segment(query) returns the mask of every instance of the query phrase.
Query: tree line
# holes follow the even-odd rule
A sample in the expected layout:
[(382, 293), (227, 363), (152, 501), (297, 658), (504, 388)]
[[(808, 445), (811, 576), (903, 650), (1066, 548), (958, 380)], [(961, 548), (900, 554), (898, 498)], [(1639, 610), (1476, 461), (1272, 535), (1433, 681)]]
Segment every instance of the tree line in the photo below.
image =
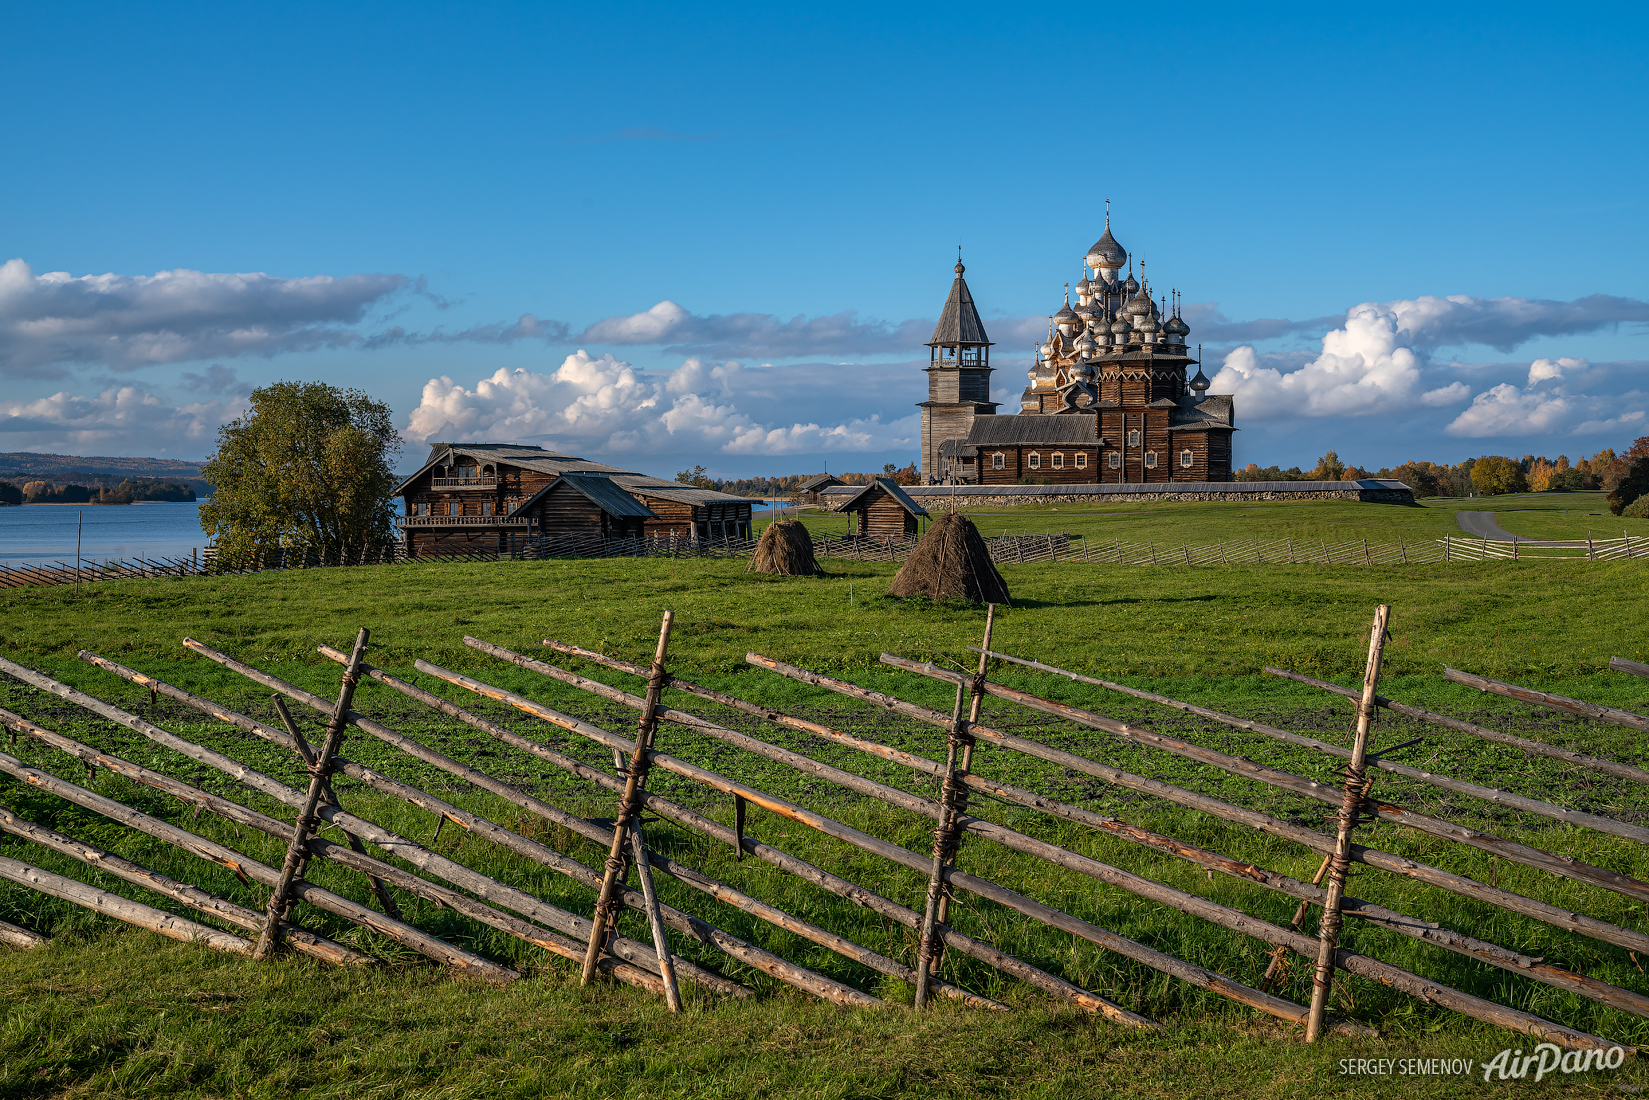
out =
[(53, 503), (108, 505), (130, 504), (138, 502), (192, 502), (198, 498), (190, 484), (164, 479), (126, 478), (119, 481), (96, 479), (89, 485), (77, 483), (57, 483), (39, 479), (27, 481), (20, 485), (0, 480), (0, 505), (10, 506)]
[[(1612, 513), (1649, 518), (1649, 446), (1649, 436), (1639, 438), (1622, 454), (1609, 447), (1571, 461), (1567, 455), (1559, 454), (1556, 459), (1529, 454), (1519, 457), (1486, 455), (1449, 465), (1415, 460), (1373, 471), (1344, 463), (1333, 449), (1327, 452), (1310, 471), (1251, 463), (1233, 474), (1236, 481), (1329, 481), (1391, 478), (1408, 484), (1417, 497), (1456, 497), (1554, 491), (1608, 491)], [(1631, 510), (1640, 499), (1645, 503), (1636, 511)]]

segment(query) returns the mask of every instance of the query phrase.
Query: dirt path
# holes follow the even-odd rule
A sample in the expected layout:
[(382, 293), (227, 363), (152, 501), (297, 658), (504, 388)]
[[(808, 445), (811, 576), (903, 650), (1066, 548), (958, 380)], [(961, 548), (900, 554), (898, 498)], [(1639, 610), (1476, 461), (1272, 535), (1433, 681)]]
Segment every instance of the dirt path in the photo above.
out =
[(1461, 529), (1471, 536), (1497, 541), (1518, 542), (1526, 545), (1555, 547), (1585, 545), (1584, 541), (1544, 541), (1517, 535), (1502, 528), (1496, 519), (1499, 513), (1486, 511), (1458, 511), (1457, 522)]

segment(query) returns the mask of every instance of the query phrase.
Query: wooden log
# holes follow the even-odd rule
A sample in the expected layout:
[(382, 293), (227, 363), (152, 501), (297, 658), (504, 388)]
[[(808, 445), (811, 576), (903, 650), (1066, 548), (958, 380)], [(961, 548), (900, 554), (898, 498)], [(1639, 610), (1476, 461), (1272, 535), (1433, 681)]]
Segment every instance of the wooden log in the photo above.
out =
[[(529, 859), (559, 871), (594, 889), (602, 877), (590, 868), (546, 846), (403, 783), (340, 759), (339, 771), (377, 788), (386, 790)], [(777, 957), (697, 917), (665, 905), (660, 911), (671, 927), (754, 968), (834, 1003), (864, 1007), (883, 1004), (879, 999)], [(358, 728), (438, 766), (553, 820), (583, 821), (467, 767), (352, 711), (350, 721)], [(188, 638), (184, 640), (193, 650), (316, 709), (330, 709), (327, 701)], [(626, 906), (641, 911), (645, 903), (641, 893), (624, 888), (617, 894)]]
[(242, 955), (250, 954), (252, 947), (250, 941), (52, 873), (8, 857), (0, 856), (0, 877), (32, 888), (49, 896), (60, 898), (178, 941), (204, 944), (215, 949)]
[(300, 809), (280, 874), (271, 893), (266, 910), (267, 920), (254, 949), (254, 958), (265, 959), (280, 945), (281, 928), (287, 914), (288, 901), (293, 881), (301, 877), (308, 860), (307, 841), (316, 821), (316, 810), (326, 789), (333, 761), (348, 725), (347, 718), (370, 633), (367, 628), (360, 628), (349, 663), (343, 675), (339, 693), (321, 749), (310, 768), (311, 778), (308, 792)]
[[(1188, 982), (1290, 1021), (1304, 1023), (1304, 1007), (1264, 994), (1231, 979), (1166, 954), (983, 879), (947, 867), (944, 873), (947, 882)], [(737, 793), (764, 809), (920, 872), (927, 872), (930, 864), (919, 855), (790, 802), (657, 752), (653, 763), (728, 794)], [(691, 715), (671, 709), (661, 710), (658, 717), (704, 732), (896, 806), (935, 817), (937, 804), (813, 761)], [(524, 667), (561, 678), (574, 675), (477, 639), (465, 638), (466, 643)], [(1034, 848), (1036, 854), (1065, 851), (971, 818), (967, 823), (969, 830), (998, 839), (1009, 834)], [(591, 680), (594, 692), (635, 707), (642, 700)], [(514, 704), (513, 694), (494, 688), (486, 694)], [(420, 661), (419, 670), (434, 675), (433, 667)]]
[[(307, 767), (314, 769), (317, 764), (317, 759), (286, 706), (282, 696), (275, 694), (270, 699), (286, 731)], [(394, 918), (400, 919), (399, 911), (388, 889), (380, 879), (369, 876), (367, 882), (379, 900), (384, 912)], [(327, 804), (334, 807), (341, 806), (327, 776), (323, 784), (322, 797)], [(362, 855), (368, 854), (363, 844), (355, 834), (342, 830), (346, 840), (352, 849)], [(151, 701), (155, 699), (156, 693), (151, 689)]]
[[(639, 839), (639, 825), (632, 820), (638, 811), (637, 791), (643, 787), (649, 766), (648, 754), (657, 725), (656, 712), (665, 675), (664, 663), (673, 621), (673, 612), (665, 610), (659, 637), (624, 789), (614, 823), (612, 840), (594, 912), (593, 926), (583, 966), (582, 981), (587, 984), (604, 949), (604, 935), (608, 926), (616, 917), (615, 888), (625, 866), (626, 835), (633, 827)], [(636, 867), (643, 887), (644, 908), (649, 920), (666, 990), (668, 1009), (673, 1013), (681, 1011), (670, 962), (669, 948), (650, 874), (650, 867), (639, 840), (634, 845)]]
[[(75, 803), (225, 867), (264, 885), (272, 887), (280, 873), (274, 868), (197, 835), (134, 810), (112, 800), (27, 765), (15, 757), (0, 752), (0, 770), (24, 782)], [(329, 891), (299, 880), (292, 890), (299, 899), (368, 928), (454, 968), (461, 974), (504, 985), (519, 976), (513, 971), (455, 947), (412, 926), (391, 919)]]
[[(1203, 811), (1220, 818), (1297, 842), (1323, 855), (1333, 850), (1333, 839), (1313, 830), (1196, 792), (1137, 775), (1058, 749), (985, 726), (976, 726), (974, 733), (1006, 748), (1174, 803)], [(1516, 913), (1634, 951), (1649, 951), (1649, 936), (1485, 884), (1469, 878), (1380, 850), (1353, 844), (1351, 859)], [(746, 661), (805, 683), (821, 687), (936, 725), (945, 725), (947, 715), (893, 697), (752, 653)]]
[[(953, 722), (947, 734), (947, 758), (941, 778), (941, 814), (933, 848), (933, 865), (930, 873), (919, 945), (915, 1006), (920, 1009), (925, 1003), (930, 973), (939, 948), (935, 933), (936, 925), (944, 920), (942, 909), (949, 896), (943, 873), (945, 868), (956, 863), (960, 845), (959, 823), (966, 806), (965, 784), (961, 783), (958, 771), (958, 750), (971, 749), (972, 741), (966, 729), (978, 720), (982, 696), (978, 691), (969, 691), (969, 713), (965, 726), (961, 717), (964, 687), (959, 685)], [(988, 651), (994, 623), (995, 604), (989, 604), (984, 631), (983, 648)], [(989, 659), (982, 654), (975, 678), (983, 679)], [(961, 763), (961, 771), (965, 773), (971, 764), (971, 751)]]
[[(258, 932), (264, 924), (263, 917), (257, 912), (124, 859), (110, 852), (27, 821), (5, 806), (0, 806), (0, 829), (171, 899), (242, 929)], [(302, 929), (288, 928), (288, 938), (294, 949), (337, 965), (368, 966), (372, 960), (350, 949)]]
[(1345, 791), (1337, 817), (1336, 844), (1329, 863), (1328, 884), (1319, 925), (1319, 950), (1313, 980), (1313, 993), (1307, 1030), (1307, 1042), (1315, 1042), (1320, 1036), (1330, 990), (1341, 922), (1341, 905), (1349, 862), (1351, 835), (1366, 799), (1367, 785), (1365, 778), (1367, 745), (1374, 714), (1372, 699), (1376, 692), (1390, 609), (1387, 605), (1378, 605), (1371, 628), (1363, 691), (1352, 753), (1346, 772)]
[[(479, 873), (334, 807), (321, 807), (319, 815), (348, 835), (352, 831), (417, 867), (550, 926), (587, 939), (588, 921)], [(297, 805), (303, 794), (181, 739), (161, 742), (221, 770), (229, 770), (248, 787), (290, 805)], [(464, 812), (341, 757), (334, 760), (339, 771), (371, 787), (403, 797), (437, 813), (441, 823)], [(246, 731), (290, 748), (286, 733), (157, 680), (143, 678), (160, 693), (192, 705)], [(753, 995), (747, 988), (678, 960), (680, 969), (714, 992), (746, 997)], [(166, 777), (156, 777), (139, 769), (129, 777), (183, 798), (210, 797)], [(641, 966), (654, 966), (650, 948), (621, 936), (615, 943), (616, 954)], [(141, 675), (103, 658), (95, 658), (98, 665), (130, 678)], [(228, 801), (210, 806), (222, 815), (253, 812)], [(240, 823), (260, 828), (258, 819), (234, 818)]]
[(1450, 668), (1445, 668), (1444, 675), (1447, 680), (1518, 701), (1580, 715), (1639, 730), (1649, 731), (1649, 717), (1622, 710), (1490, 679)]
[[(1377, 696), (1375, 703), (1400, 715), (1438, 725), (1487, 740), (1515, 747), (1526, 753), (1561, 760), (1637, 782), (1649, 783), (1649, 771), (1608, 759), (1590, 756), (1557, 746), (1505, 733)], [(1263, 666), (1266, 673), (1330, 691), (1354, 699), (1359, 697), (1357, 691), (1289, 670), (1270, 666)]]
[(1610, 670), (1623, 672), (1642, 677), (1649, 678), (1649, 664), (1641, 663), (1618, 657), (1612, 657), (1609, 666)]
[[(985, 688), (998, 697), (1096, 729), (1101, 729), (1136, 744), (1152, 747), (1215, 766), (1236, 775), (1336, 805), (1340, 800), (1331, 786), (1310, 779), (1112, 719), (1087, 710), (986, 681)], [(1378, 800), (1369, 802), (1366, 810), (1384, 819), (1442, 838), (1455, 841), (1556, 875), (1607, 889), (1635, 899), (1649, 901), (1649, 883), (1565, 856), (1551, 853)], [(936, 679), (955, 682), (959, 675), (949, 670), (884, 653), (882, 663)]]
[(33, 949), (49, 946), (50, 939), (24, 928), (0, 920), (0, 943), (23, 949)]
[[(1377, 754), (1368, 761), (1379, 769), (1433, 786), (1469, 795), (1496, 804), (1649, 844), (1649, 828), (1564, 807), (1544, 801), (1439, 775), (1384, 759)], [(1100, 680), (1041, 663), (997, 654), (991, 654), (1014, 663), (1063, 676), (1074, 681), (1092, 684), (1165, 705), (1228, 725), (1346, 759), (1350, 758), (1351, 750), (1331, 743), (1119, 684)]]

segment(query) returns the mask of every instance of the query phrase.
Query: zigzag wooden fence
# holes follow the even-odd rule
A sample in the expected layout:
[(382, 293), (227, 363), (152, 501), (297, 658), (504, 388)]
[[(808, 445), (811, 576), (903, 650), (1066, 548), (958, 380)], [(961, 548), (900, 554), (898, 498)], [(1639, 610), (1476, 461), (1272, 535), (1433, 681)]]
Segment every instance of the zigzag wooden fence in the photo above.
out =
[[(1484, 965), (1649, 1019), (1649, 997), (1452, 928), (1343, 894), (1350, 864), (1403, 877), (1597, 941), (1597, 951), (1649, 955), (1649, 934), (1582, 913), (1584, 895), (1564, 888), (1561, 906), (1353, 842), (1362, 821), (1377, 819), (1638, 902), (1649, 900), (1649, 882), (1367, 796), (1371, 774), (1380, 770), (1584, 830), (1649, 842), (1645, 826), (1415, 769), (1389, 759), (1412, 742), (1372, 749), (1370, 727), (1377, 707), (1641, 784), (1649, 772), (1399, 704), (1376, 694), (1388, 609), (1377, 611), (1362, 692), (1276, 669), (1269, 671), (1357, 698), (1358, 734), (1350, 748), (994, 650), (988, 614), (976, 672), (960, 672), (883, 653), (884, 665), (954, 686), (957, 704), (950, 714), (752, 653), (751, 665), (936, 728), (932, 758), (683, 680), (666, 671), (669, 613), (651, 667), (547, 638), (544, 649), (647, 684), (645, 696), (478, 638), (463, 639), (478, 654), (638, 713), (637, 733), (621, 734), (472, 676), (418, 659), (425, 681), (512, 707), (529, 725), (523, 733), (365, 662), (365, 630), (351, 653), (321, 645), (320, 654), (346, 667), (337, 701), (321, 697), (191, 638), (186, 649), (276, 693), (277, 727), (87, 651), (83, 661), (289, 752), (312, 776), (307, 794), (218, 751), (4, 657), (0, 671), (46, 694), (41, 712), (59, 714), (62, 700), (191, 760), (196, 784), (115, 756), (5, 709), (0, 723), (90, 769), (102, 768), (288, 845), (281, 869), (0, 751), (0, 773), (225, 868), (269, 892), (262, 914), (0, 809), (0, 832), (87, 864), (235, 931), (225, 931), (26, 864), (20, 845), (0, 860), (0, 877), (175, 938), (257, 957), (267, 942), (342, 966), (370, 965), (367, 958), (302, 926), (305, 905), (356, 923), (462, 974), (500, 985), (520, 972), (408, 923), (395, 896), (427, 898), (472, 923), (502, 932), (547, 953), (681, 1003), (673, 988), (678, 975), (717, 995), (753, 996), (736, 978), (673, 956), (672, 940), (839, 1005), (883, 1006), (881, 997), (801, 965), (711, 922), (717, 905), (748, 916), (783, 944), (800, 938), (913, 988), (918, 1009), (931, 994), (993, 1012), (1009, 1006), (963, 987), (945, 952), (979, 961), (1052, 997), (1131, 1028), (1159, 1026), (1110, 997), (1003, 949), (1019, 921), (1042, 925), (1316, 1035), (1324, 1028), (1369, 1035), (1356, 1018), (1327, 1016), (1340, 969), (1461, 1014), (1581, 1052), (1613, 1050), (1610, 1040), (1448, 986), (1340, 943), (1342, 916), (1442, 947)], [(960, 868), (968, 838), (1086, 877), (1268, 947), (1264, 974), (1245, 974), (1237, 952), (1222, 970), (1188, 961)], [(1324, 859), (1316, 881), (1305, 882), (980, 773), (1005, 752), (1278, 837)], [(1343, 785), (1327, 784), (990, 680), (993, 659), (1100, 687), (1346, 761)], [(1340, 811), (1327, 832), (1107, 764), (1102, 743), (1088, 756), (979, 722), (985, 697), (1053, 716), (1100, 737), (1179, 757)], [(865, 907), (913, 934), (902, 950), (883, 954), (659, 852), (642, 811)], [(614, 819), (583, 818), (364, 714), (353, 687), (366, 677), (521, 755), (621, 796)], [(1027, 808), (1276, 892), (1299, 903), (1287, 926), (1004, 826), (986, 816), (995, 804)], [(591, 917), (550, 903), (502, 870), (493, 875), (348, 811), (329, 785), (339, 773), (583, 887)], [(937, 825), (932, 852), (915, 851), (685, 758), (713, 742)], [(604, 870), (344, 755), (343, 742), (364, 735), (407, 756), (412, 772), (440, 771), (612, 852)], [(665, 688), (779, 728), (846, 748), (937, 782), (936, 799), (885, 784), (662, 702)], [(798, 827), (926, 879), (925, 891), (901, 901), (803, 860), (774, 842)], [(1448, 678), (1525, 702), (1649, 731), (1649, 717), (1451, 671)], [(657, 770), (732, 800), (732, 826), (648, 789)], [(1309, 1007), (1268, 991), (1286, 954), (1300, 956), (1316, 973)], [(254, 794), (296, 813), (290, 822), (198, 786), (202, 766)], [(305, 869), (318, 858), (357, 873), (365, 903), (309, 883)], [(533, 735), (548, 725), (612, 756), (613, 770), (550, 748)], [(286, 709), (288, 701), (328, 721), (324, 744), (311, 747)], [(666, 877), (702, 899), (692, 911), (661, 902), (652, 876)], [(651, 942), (616, 934), (613, 917), (625, 907), (646, 915)], [(0, 939), (26, 947), (42, 941), (38, 933), (6, 924)], [(780, 828), (747, 825), (747, 805), (777, 816)], [(951, 904), (958, 892), (989, 903), (988, 912)], [(1311, 907), (1321, 912), (1316, 936), (1300, 930)], [(1641, 676), (1649, 667), (1618, 659), (1611, 666)], [(336, 828), (343, 843), (318, 835), (322, 824)], [(468, 846), (453, 851), (499, 866)]]

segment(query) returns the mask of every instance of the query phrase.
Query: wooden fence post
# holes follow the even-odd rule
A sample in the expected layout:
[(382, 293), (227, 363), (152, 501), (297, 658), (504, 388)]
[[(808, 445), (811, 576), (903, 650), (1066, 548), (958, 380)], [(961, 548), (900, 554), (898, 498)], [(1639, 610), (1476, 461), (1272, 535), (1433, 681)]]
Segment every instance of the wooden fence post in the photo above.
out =
[(651, 742), (657, 726), (657, 710), (666, 677), (664, 663), (673, 621), (673, 611), (665, 610), (625, 787), (613, 828), (613, 839), (596, 905), (581, 981), (588, 984), (604, 948), (607, 929), (613, 924), (618, 904), (615, 894), (624, 865), (627, 833), (634, 828), (637, 839), (632, 842), (638, 873), (641, 879), (669, 1011), (680, 1012), (680, 999), (663, 922), (651, 881), (651, 868), (640, 840), (639, 820), (640, 792), (650, 765)]
[(941, 790), (939, 827), (934, 831), (933, 858), (921, 931), (915, 991), (915, 1007), (920, 1009), (926, 1002), (931, 971), (940, 947), (935, 931), (941, 915), (942, 900), (948, 900), (949, 887), (944, 881), (944, 867), (954, 862), (960, 845), (959, 817), (966, 812), (967, 792), (958, 772), (958, 749), (963, 751), (963, 771), (971, 764), (971, 728), (978, 718), (983, 692), (980, 688), (988, 662), (995, 607), (994, 603), (989, 605), (976, 677), (970, 694), (969, 711), (965, 726), (962, 719), (963, 685), (958, 684), (956, 703), (947, 738), (947, 755)]
[(316, 811), (329, 776), (333, 758), (348, 727), (348, 715), (370, 631), (361, 627), (349, 663), (344, 673), (337, 702), (320, 752), (311, 768), (311, 782), (304, 806), (299, 813), (283, 866), (270, 897), (266, 913), (266, 923), (253, 950), (253, 958), (265, 959), (279, 946), (281, 923), (284, 919), (293, 881), (302, 877), (309, 855), (307, 843), (316, 819)]
[(1319, 926), (1319, 949), (1306, 1035), (1307, 1042), (1315, 1042), (1321, 1033), (1331, 984), (1341, 920), (1341, 907), (1351, 846), (1351, 833), (1363, 808), (1366, 792), (1365, 770), (1368, 738), (1375, 707), (1374, 702), (1390, 611), (1388, 605), (1378, 605), (1373, 621), (1362, 695), (1359, 703), (1358, 720), (1351, 758), (1346, 769), (1345, 791), (1339, 811), (1335, 849), (1329, 867), (1327, 893)]

